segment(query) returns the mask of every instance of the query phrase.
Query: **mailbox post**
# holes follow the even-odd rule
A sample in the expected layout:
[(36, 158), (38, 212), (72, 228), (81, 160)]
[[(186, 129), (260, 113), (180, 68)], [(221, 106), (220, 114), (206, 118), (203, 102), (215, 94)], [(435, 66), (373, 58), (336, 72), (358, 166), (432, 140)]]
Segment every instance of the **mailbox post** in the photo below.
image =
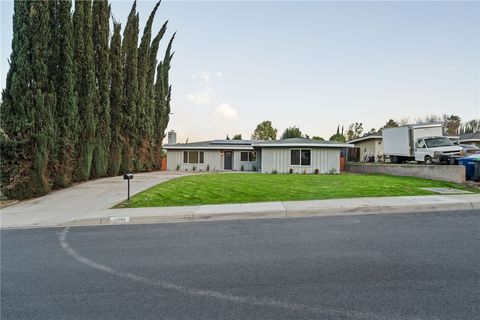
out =
[(125, 173), (123, 177), (125, 181), (126, 179), (128, 183), (127, 199), (129, 204), (130, 204), (130, 180), (133, 179), (133, 173), (126, 173), (126, 175)]

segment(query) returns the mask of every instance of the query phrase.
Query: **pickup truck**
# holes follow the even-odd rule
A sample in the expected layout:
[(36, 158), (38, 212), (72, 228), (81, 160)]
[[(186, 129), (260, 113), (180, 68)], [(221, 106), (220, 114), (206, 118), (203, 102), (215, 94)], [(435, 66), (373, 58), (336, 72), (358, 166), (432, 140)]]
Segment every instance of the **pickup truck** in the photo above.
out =
[(425, 137), (418, 139), (415, 145), (415, 160), (419, 162), (424, 162), (427, 164), (431, 164), (437, 162), (447, 162), (451, 159), (465, 155), (462, 147), (454, 145), (452, 141), (446, 137), (440, 136), (434, 136), (432, 137)]

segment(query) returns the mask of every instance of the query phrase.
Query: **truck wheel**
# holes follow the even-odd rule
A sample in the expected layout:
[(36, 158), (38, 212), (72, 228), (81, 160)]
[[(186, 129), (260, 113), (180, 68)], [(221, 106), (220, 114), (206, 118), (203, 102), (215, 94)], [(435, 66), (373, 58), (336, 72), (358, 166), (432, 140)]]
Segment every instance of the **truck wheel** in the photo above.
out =
[(425, 164), (433, 164), (432, 158), (429, 156), (425, 156)]

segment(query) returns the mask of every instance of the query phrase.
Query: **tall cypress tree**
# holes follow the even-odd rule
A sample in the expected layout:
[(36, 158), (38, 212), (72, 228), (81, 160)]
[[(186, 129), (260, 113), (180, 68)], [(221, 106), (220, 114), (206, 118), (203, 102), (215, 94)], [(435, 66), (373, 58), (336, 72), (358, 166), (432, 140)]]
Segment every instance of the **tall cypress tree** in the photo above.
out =
[(94, 51), (96, 90), (95, 110), (96, 122), (95, 145), (93, 155), (91, 176), (95, 178), (106, 176), (108, 168), (110, 139), (111, 138), (110, 129), (110, 73), (109, 50), (109, 24), (110, 8), (107, 0), (98, 0), (93, 2), (93, 35)]
[(50, 28), (48, 0), (41, 0), (31, 2), (29, 26), (30, 24), (31, 48), (31, 59), (32, 81), (31, 89), (35, 116), (34, 127), (34, 157), (32, 177), (33, 183), (33, 195), (41, 195), (47, 193), (50, 189), (50, 185), (48, 168), (54, 142), (54, 132), (52, 111), (55, 105), (55, 99), (53, 91), (53, 86), (49, 79), (47, 62), (50, 56)]
[(148, 117), (148, 113), (146, 85), (148, 74), (151, 34), (152, 26), (156, 12), (160, 4), (160, 0), (155, 6), (150, 15), (146, 23), (140, 43), (138, 51), (138, 87), (137, 120), (137, 126), (139, 141), (138, 141), (135, 167), (137, 171), (150, 170), (152, 165), (150, 154), (151, 136), (149, 135), (150, 129), (153, 125), (153, 119)]
[(147, 116), (149, 119), (153, 119), (153, 123), (149, 130), (148, 134), (151, 138), (150, 152), (149, 156), (149, 160), (152, 164), (152, 168), (159, 169), (159, 164), (155, 162), (155, 155), (157, 151), (157, 144), (155, 140), (155, 131), (157, 127), (155, 117), (155, 77), (157, 65), (157, 56), (160, 42), (166, 32), (168, 21), (166, 21), (152, 41), (150, 50), (149, 55), (147, 75), (146, 86), (146, 93), (147, 97), (146, 106)]
[(162, 144), (165, 135), (165, 130), (169, 121), (171, 93), (171, 86), (169, 83), (169, 74), (171, 62), (173, 55), (171, 51), (175, 34), (174, 34), (168, 44), (163, 61), (158, 64), (157, 71), (157, 80), (155, 84), (155, 124), (156, 122), (154, 137), (155, 149), (154, 156), (154, 160), (156, 167), (160, 167)]
[(2, 101), (0, 113), (1, 127), (3, 131), (0, 135), (1, 167), (1, 184), (3, 195), (14, 198), (25, 198), (33, 195), (32, 167), (33, 161), (32, 157), (35, 115), (32, 103), (30, 88), (32, 82), (31, 77), (30, 54), (31, 44), (29, 22), (30, 4), (25, 1), (16, 1), (14, 5), (12, 51), (10, 58), (10, 67), (6, 80), (6, 87), (2, 92)]
[(136, 127), (138, 94), (138, 49), (139, 17), (136, 11), (136, 1), (134, 1), (127, 22), (124, 32), (122, 47), (124, 77), (124, 93), (123, 116), (123, 124), (125, 144), (122, 156), (121, 171), (124, 172), (134, 170), (133, 163), (134, 157), (136, 153), (136, 146), (138, 139), (138, 132)]
[(75, 147), (77, 140), (78, 112), (75, 90), (75, 69), (73, 61), (73, 29), (70, 0), (50, 0), (50, 20), (51, 40), (50, 42), (51, 54), (49, 58), (49, 75), (54, 87), (56, 98), (56, 104), (53, 112), (55, 128), (55, 147), (52, 156), (52, 163), (54, 160), (54, 166), (52, 166), (51, 179), (54, 188), (60, 188), (69, 186), (73, 181), (73, 174), (75, 166)]
[(110, 124), (111, 140), (109, 156), (109, 163), (108, 174), (111, 176), (119, 174), (124, 140), (122, 136), (123, 101), (124, 103), (123, 92), (123, 70), (121, 46), (121, 24), (114, 21), (113, 26), (113, 35), (111, 39), (110, 50), (111, 76), (110, 107), (111, 105), (111, 120)]
[(94, 53), (93, 42), (92, 13), (92, 4), (91, 0), (84, 1), (80, 0), (75, 0), (74, 24), (75, 38), (75, 63), (77, 68), (76, 73), (77, 82), (76, 87), (78, 98), (78, 109), (80, 121), (78, 136), (76, 165), (75, 177), (76, 181), (84, 181), (89, 179), (90, 175), (92, 159), (95, 142), (96, 123), (94, 113), (94, 106), (96, 89), (95, 78)]

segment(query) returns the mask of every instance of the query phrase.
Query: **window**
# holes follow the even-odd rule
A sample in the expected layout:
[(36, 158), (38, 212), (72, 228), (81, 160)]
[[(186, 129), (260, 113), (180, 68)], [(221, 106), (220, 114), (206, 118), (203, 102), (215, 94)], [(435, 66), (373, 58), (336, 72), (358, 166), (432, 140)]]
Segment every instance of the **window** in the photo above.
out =
[(252, 151), (248, 152), (241, 152), (241, 158), (240, 156), (242, 162), (246, 162), (248, 161), (252, 162), (256, 161), (256, 151)]
[(241, 161), (248, 161), (248, 152), (241, 152)]
[(301, 165), (308, 166), (310, 166), (311, 162), (311, 150), (301, 150)]
[(291, 150), (291, 159), (290, 164), (293, 165), (300, 165), (300, 150)]
[(189, 154), (189, 163), (193, 164), (198, 163), (198, 152), (194, 151), (190, 151)]
[(292, 149), (291, 152), (291, 159), (290, 163), (291, 165), (295, 165), (310, 166), (311, 164), (311, 150), (305, 149)]
[(184, 151), (183, 156), (183, 163), (188, 163), (193, 164), (200, 163), (204, 163), (204, 152), (202, 151)]

